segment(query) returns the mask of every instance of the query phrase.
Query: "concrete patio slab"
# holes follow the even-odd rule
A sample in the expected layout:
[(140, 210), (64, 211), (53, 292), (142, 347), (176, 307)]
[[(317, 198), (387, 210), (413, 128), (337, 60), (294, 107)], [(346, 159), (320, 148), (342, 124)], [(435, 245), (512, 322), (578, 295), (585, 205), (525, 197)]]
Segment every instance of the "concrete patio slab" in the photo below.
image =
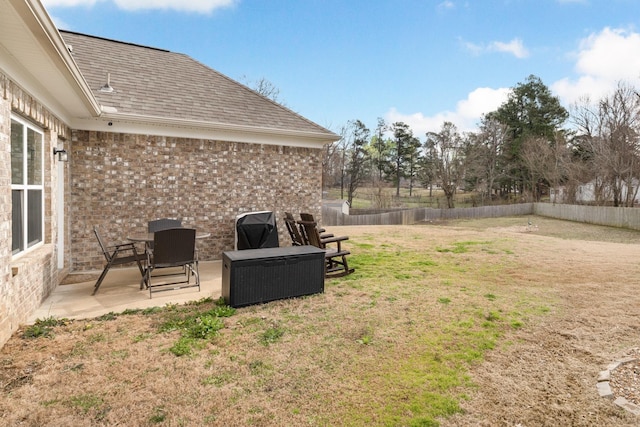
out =
[(201, 288), (200, 292), (195, 288), (191, 288), (155, 293), (151, 299), (148, 289), (140, 290), (140, 273), (137, 267), (114, 269), (110, 270), (100, 287), (96, 295), (92, 295), (95, 282), (100, 272), (84, 272), (78, 276), (82, 281), (78, 283), (59, 285), (52, 293), (29, 318), (28, 323), (32, 324), (38, 319), (44, 319), (49, 317), (74, 319), (93, 318), (111, 312), (118, 313), (128, 309), (140, 309), (184, 303), (210, 297), (217, 300), (221, 295), (222, 272), (221, 267), (222, 261), (214, 261), (200, 262), (199, 267), (201, 282)]

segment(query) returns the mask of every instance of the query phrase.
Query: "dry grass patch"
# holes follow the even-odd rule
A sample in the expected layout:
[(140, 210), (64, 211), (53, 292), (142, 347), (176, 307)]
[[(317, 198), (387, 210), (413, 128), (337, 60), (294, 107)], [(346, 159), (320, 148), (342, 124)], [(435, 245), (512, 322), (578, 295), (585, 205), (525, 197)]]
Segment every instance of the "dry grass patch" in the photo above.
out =
[[(324, 294), (231, 310), (215, 301), (114, 314), (81, 321), (42, 320), (43, 334), (23, 327), (0, 352), (0, 424), (37, 426), (56, 425), (93, 426), (109, 425), (172, 426), (230, 425), (255, 426), (404, 425), (591, 425), (594, 420), (611, 426), (630, 425), (634, 419), (595, 393), (596, 374), (617, 354), (637, 342), (637, 300), (638, 272), (640, 233), (534, 218), (536, 229), (527, 229), (527, 218), (502, 218), (431, 225), (380, 227), (343, 227), (338, 233), (348, 234), (355, 274), (327, 282)], [(594, 309), (596, 301), (605, 312)]]

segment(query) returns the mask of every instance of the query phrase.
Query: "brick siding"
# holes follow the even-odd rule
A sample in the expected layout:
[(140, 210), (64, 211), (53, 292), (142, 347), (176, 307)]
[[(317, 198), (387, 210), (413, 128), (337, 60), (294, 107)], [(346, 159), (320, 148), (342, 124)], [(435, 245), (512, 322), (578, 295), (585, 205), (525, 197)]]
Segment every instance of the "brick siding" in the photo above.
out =
[[(0, 347), (4, 344), (21, 324), (25, 321), (58, 284), (57, 256), (56, 249), (52, 242), (56, 240), (55, 190), (57, 181), (53, 156), (47, 154), (52, 152), (52, 148), (62, 142), (58, 135), (70, 135), (69, 129), (30, 95), (0, 72), (0, 243), (0, 320)], [(12, 112), (33, 122), (44, 130), (45, 179), (44, 183), (45, 203), (44, 207), (45, 225), (43, 232), (44, 244), (33, 250), (19, 256), (14, 259), (11, 252), (11, 222), (12, 214), (11, 191), (11, 141), (10, 136)]]
[[(235, 240), (235, 217), (242, 213), (265, 210), (275, 211), (277, 218), (281, 246), (292, 244), (281, 219), (284, 211), (298, 212), (307, 211), (319, 216), (321, 212), (321, 149), (293, 147), (286, 145), (267, 145), (157, 136), (72, 130), (8, 77), (0, 72), (0, 243), (0, 348), (57, 285), (61, 277), (68, 272), (103, 269), (104, 261), (93, 232), (93, 225), (99, 226), (106, 242), (124, 241), (129, 233), (146, 231), (148, 220), (163, 217), (181, 217), (184, 225), (212, 233), (211, 237), (198, 242), (200, 260), (220, 259), (222, 252), (233, 249)], [(14, 259), (11, 253), (11, 152), (10, 132), (12, 112), (28, 119), (43, 129), (45, 160), (45, 224), (43, 245)], [(53, 147), (63, 147), (69, 152), (69, 162), (64, 164), (65, 266), (61, 271), (57, 267), (57, 222), (56, 205), (59, 164), (52, 154)]]
[(276, 212), (280, 244), (288, 247), (291, 243), (282, 219), (284, 211), (298, 212), (307, 210), (319, 216), (321, 209), (321, 149), (141, 135), (82, 131), (73, 131), (70, 156), (71, 170), (71, 200), (70, 204), (72, 255), (72, 271), (97, 270), (105, 264), (92, 230), (96, 224), (107, 242), (124, 241), (127, 234), (146, 231), (148, 220), (164, 217), (181, 217), (184, 225), (212, 233), (212, 237), (198, 242), (200, 260), (220, 259), (223, 251), (232, 250), (235, 242), (235, 217), (241, 213), (266, 210)]

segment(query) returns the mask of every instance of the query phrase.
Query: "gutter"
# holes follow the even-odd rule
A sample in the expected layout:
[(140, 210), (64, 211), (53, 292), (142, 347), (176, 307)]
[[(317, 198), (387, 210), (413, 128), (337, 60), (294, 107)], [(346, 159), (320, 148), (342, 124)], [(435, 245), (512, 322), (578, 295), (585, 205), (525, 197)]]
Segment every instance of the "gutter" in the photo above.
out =
[(320, 132), (293, 130), (263, 127), (248, 126), (223, 123), (196, 121), (198, 120), (165, 118), (116, 112), (114, 108), (102, 106), (102, 112), (99, 117), (104, 121), (111, 122), (120, 121), (150, 126), (172, 127), (194, 129), (199, 129), (205, 131), (216, 131), (248, 134), (265, 135), (290, 139), (299, 138), (326, 143), (337, 141), (342, 137), (332, 132)]
[(67, 75), (70, 81), (75, 87), (83, 102), (93, 116), (99, 116), (101, 112), (101, 107), (91, 90), (70, 53), (67, 46), (54, 23), (40, 1), (36, 0), (8, 0), (33, 30), (34, 35), (44, 44), (46, 43), (52, 47), (55, 51), (52, 59), (68, 72)]

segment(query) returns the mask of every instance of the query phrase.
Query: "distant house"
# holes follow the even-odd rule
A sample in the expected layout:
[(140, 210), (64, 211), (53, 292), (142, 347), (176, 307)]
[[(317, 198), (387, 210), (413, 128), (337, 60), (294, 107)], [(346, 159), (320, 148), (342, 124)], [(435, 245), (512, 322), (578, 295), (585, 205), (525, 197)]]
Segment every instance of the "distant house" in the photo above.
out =
[[(595, 182), (594, 181), (578, 186), (576, 193), (576, 201), (579, 203), (589, 203), (596, 202), (598, 198), (595, 196), (599, 193), (599, 199), (612, 203), (614, 202), (614, 191), (612, 187), (608, 185), (597, 188)], [(637, 179), (633, 179), (631, 187), (629, 186), (627, 182), (619, 182), (619, 193), (618, 197), (620, 205), (632, 206), (638, 204), (638, 192), (639, 184)]]
[[(322, 146), (340, 138), (335, 134), (183, 54), (71, 32), (59, 32), (38, 0), (0, 0), (0, 347), (68, 272), (100, 269), (103, 261), (91, 229), (97, 224), (108, 241), (123, 241), (129, 232), (146, 230), (147, 220), (163, 217), (181, 217), (185, 225), (212, 232), (212, 237), (199, 243), (200, 259), (217, 259), (234, 245), (234, 218), (240, 213), (262, 210), (275, 211), (279, 219), (283, 211), (321, 213)], [(65, 150), (68, 161), (61, 161), (54, 150)]]
[(348, 201), (346, 200), (324, 200), (323, 202), (323, 206), (327, 208), (330, 208), (335, 209), (341, 212), (342, 214), (349, 215), (350, 211), (350, 206)]
[[(610, 185), (598, 184), (597, 186), (595, 180), (587, 183), (581, 184), (572, 189), (562, 186), (557, 189), (550, 189), (550, 198), (552, 202), (561, 203), (593, 204), (595, 203), (603, 205), (613, 204), (614, 200), (614, 192)], [(633, 179), (633, 184), (630, 189), (624, 181), (620, 185), (619, 203), (622, 205), (633, 206), (638, 205), (640, 202), (638, 191), (640, 184), (637, 179)]]

